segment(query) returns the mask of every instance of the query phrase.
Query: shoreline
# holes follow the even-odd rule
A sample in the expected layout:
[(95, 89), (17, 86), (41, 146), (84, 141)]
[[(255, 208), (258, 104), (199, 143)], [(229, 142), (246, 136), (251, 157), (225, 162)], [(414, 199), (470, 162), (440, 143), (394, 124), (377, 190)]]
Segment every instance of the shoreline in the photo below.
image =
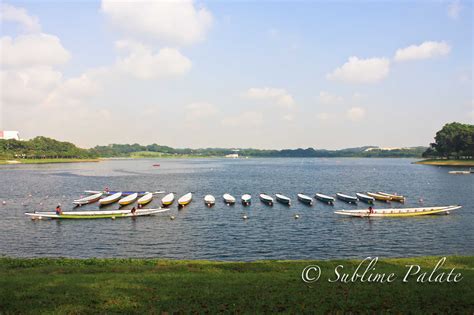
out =
[(424, 160), (413, 162), (413, 164), (429, 165), (438, 166), (444, 166), (465, 167), (474, 167), (474, 160), (453, 160), (433, 159), (428, 159)]
[(99, 162), (102, 160), (100, 159), (13, 159), (11, 160), (0, 160), (0, 165), (12, 165), (33, 164), (45, 164), (66, 163), (82, 163)]
[[(445, 264), (439, 269), (435, 268), (443, 256), (423, 256), (408, 258), (380, 258), (373, 272), (380, 274), (394, 273), (397, 277), (396, 281), (384, 283), (358, 281), (347, 283), (340, 281), (332, 283), (328, 280), (335, 277), (335, 268), (342, 264), (344, 273), (357, 274), (357, 267), (364, 259), (300, 260), (264, 260), (249, 262), (233, 262), (189, 260), (143, 259), (122, 259), (118, 258), (102, 259), (44, 258), (16, 258), (0, 257), (0, 308), (7, 313), (141, 313), (214, 313), (219, 312), (242, 313), (272, 313), (276, 312), (293, 313), (309, 312), (314, 313), (351, 312), (430, 313), (444, 312), (451, 313), (467, 313), (473, 310), (473, 293), (470, 289), (474, 280), (474, 256), (447, 256)], [(420, 265), (420, 275), (426, 272), (426, 280), (430, 272), (447, 275), (454, 267), (456, 273), (462, 273), (462, 280), (456, 283), (418, 283), (414, 274), (407, 283), (402, 281), (407, 272), (407, 265)], [(316, 282), (306, 284), (302, 279), (303, 272), (309, 265), (321, 267), (320, 279)]]

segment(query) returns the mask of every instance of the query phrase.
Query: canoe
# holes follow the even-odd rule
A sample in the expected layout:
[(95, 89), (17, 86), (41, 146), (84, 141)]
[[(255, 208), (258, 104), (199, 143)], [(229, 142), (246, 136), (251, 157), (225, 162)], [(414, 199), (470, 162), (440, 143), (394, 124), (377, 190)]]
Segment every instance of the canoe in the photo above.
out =
[(127, 196), (136, 193), (139, 195), (137, 196), (142, 196), (148, 193), (149, 192), (143, 191), (102, 191), (90, 190), (86, 190), (85, 193), (89, 194), (93, 194), (102, 193), (105, 195), (112, 195), (117, 193), (120, 192), (122, 193), (122, 196)]
[(405, 197), (401, 195), (385, 193), (383, 192), (378, 192), (376, 193), (384, 196), (388, 196), (392, 199), (390, 200), (401, 202), (403, 203), (405, 201)]
[(333, 197), (325, 195), (320, 193), (316, 193), (315, 196), (316, 199), (318, 200), (332, 205), (334, 203), (335, 199)]
[(138, 199), (137, 203), (142, 206), (147, 204), (151, 202), (153, 198), (153, 194), (150, 192), (149, 192)]
[(241, 196), (241, 201), (244, 206), (249, 206), (251, 203), (251, 195), (249, 194), (245, 194)]
[(136, 193), (129, 195), (119, 200), (119, 204), (122, 206), (128, 205), (132, 203), (137, 199), (138, 195), (139, 194)]
[(192, 194), (191, 192), (181, 196), (178, 200), (178, 207), (181, 208), (189, 204), (192, 200)]
[(99, 211), (73, 211), (63, 212), (60, 216), (54, 212), (41, 212), (25, 213), (25, 215), (29, 216), (33, 219), (95, 219), (112, 218), (110, 219), (142, 216), (147, 216), (152, 215), (170, 210), (168, 209), (157, 208), (159, 209), (137, 209), (135, 213), (133, 213), (129, 210), (121, 210)]
[(161, 199), (161, 203), (163, 207), (166, 207), (172, 205), (174, 201), (175, 197), (174, 193), (170, 193), (166, 195)]
[(263, 193), (259, 195), (260, 200), (264, 203), (270, 206), (273, 206), (273, 203), (274, 201), (272, 197), (266, 194)]
[(290, 206), (291, 204), (291, 200), (290, 198), (279, 193), (276, 193), (275, 196), (277, 201), (283, 204)]
[(113, 203), (117, 201), (121, 198), (122, 194), (121, 192), (118, 192), (114, 194), (106, 197), (99, 200), (99, 205), (105, 205)]
[(452, 174), (462, 175), (465, 174), (470, 174), (474, 172), (472, 171), (450, 171), (447, 173)]
[(451, 211), (461, 208), (463, 206), (455, 205), (450, 206), (431, 207), (415, 208), (411, 208), (389, 209), (378, 209), (374, 210), (373, 209), (374, 213), (370, 214), (368, 210), (338, 210), (333, 213), (341, 215), (356, 217), (408, 217), (424, 215), (440, 214), (443, 213), (447, 214)]
[(373, 197), (375, 200), (389, 202), (391, 201), (391, 197), (386, 195), (382, 195), (377, 193), (367, 192), (367, 195)]
[(361, 201), (371, 204), (374, 204), (372, 203), (376, 200), (374, 198), (365, 194), (361, 193), (356, 193), (357, 198)]
[(351, 196), (341, 193), (336, 193), (337, 198), (348, 203), (352, 203), (356, 204), (358, 200), (357, 197)]
[(306, 204), (311, 205), (313, 204), (313, 199), (310, 197), (304, 194), (300, 193), (296, 195), (298, 196), (297, 197), (299, 201)]
[(73, 203), (73, 204), (77, 206), (81, 206), (87, 204), (93, 203), (97, 201), (102, 197), (103, 193), (101, 192), (99, 192), (99, 193), (82, 198), (74, 200)]
[(236, 200), (235, 197), (227, 193), (223, 195), (224, 202), (228, 205), (235, 204)]
[(204, 202), (206, 205), (206, 206), (210, 207), (214, 205), (215, 203), (215, 197), (212, 195), (206, 195), (204, 198)]

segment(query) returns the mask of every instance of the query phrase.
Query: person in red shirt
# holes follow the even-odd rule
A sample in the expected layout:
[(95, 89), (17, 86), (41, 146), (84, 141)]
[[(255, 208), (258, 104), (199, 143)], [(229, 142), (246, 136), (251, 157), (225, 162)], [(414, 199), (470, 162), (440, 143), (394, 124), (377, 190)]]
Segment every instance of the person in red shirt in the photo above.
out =
[(61, 215), (62, 213), (61, 205), (59, 203), (58, 206), (56, 208), (56, 213), (57, 215)]

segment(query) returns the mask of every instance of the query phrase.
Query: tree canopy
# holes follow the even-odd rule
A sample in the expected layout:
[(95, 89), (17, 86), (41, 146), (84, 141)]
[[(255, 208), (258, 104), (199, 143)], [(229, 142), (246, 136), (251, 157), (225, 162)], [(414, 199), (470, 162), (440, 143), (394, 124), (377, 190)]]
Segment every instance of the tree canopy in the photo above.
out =
[(453, 122), (444, 125), (442, 129), (437, 132), (435, 138), (435, 142), (430, 144), (430, 147), (423, 153), (423, 157), (430, 157), (453, 158), (457, 159), (464, 158), (472, 159), (474, 156), (474, 125)]

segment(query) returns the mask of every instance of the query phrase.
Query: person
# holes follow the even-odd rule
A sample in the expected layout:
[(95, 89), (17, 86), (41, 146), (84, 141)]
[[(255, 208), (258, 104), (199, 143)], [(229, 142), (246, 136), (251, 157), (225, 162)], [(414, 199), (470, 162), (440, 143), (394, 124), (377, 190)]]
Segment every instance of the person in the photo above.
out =
[(372, 206), (369, 206), (368, 211), (369, 209), (369, 214), (373, 214), (374, 212), (374, 210)]
[(57, 215), (61, 215), (62, 213), (61, 204), (57, 204), (59, 205), (56, 207), (56, 213)]
[(136, 208), (134, 206), (131, 210), (131, 212), (134, 216), (136, 212)]
[(109, 187), (105, 187), (104, 191), (107, 193), (109, 193)]

